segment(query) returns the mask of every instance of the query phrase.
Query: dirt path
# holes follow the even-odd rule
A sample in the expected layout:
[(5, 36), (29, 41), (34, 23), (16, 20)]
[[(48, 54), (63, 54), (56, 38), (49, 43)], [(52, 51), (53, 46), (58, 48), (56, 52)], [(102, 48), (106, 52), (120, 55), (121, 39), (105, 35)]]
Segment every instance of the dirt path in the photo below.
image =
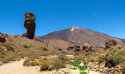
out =
[[(23, 61), (23, 60), (19, 61), (16, 61), (11, 63), (5, 64), (1, 66), (0, 67), (0, 74), (62, 74), (62, 73), (54, 71), (48, 72), (50, 71), (46, 72), (48, 71), (44, 72), (39, 72), (39, 67), (25, 67), (22, 65)], [(70, 69), (71, 70), (67, 69), (64, 69), (65, 71), (70, 71), (70, 74), (79, 74), (79, 72), (78, 71), (74, 71)], [(90, 71), (90, 74), (100, 74), (102, 73), (93, 72), (95, 71)], [(63, 70), (63, 69), (62, 69), (62, 70)]]

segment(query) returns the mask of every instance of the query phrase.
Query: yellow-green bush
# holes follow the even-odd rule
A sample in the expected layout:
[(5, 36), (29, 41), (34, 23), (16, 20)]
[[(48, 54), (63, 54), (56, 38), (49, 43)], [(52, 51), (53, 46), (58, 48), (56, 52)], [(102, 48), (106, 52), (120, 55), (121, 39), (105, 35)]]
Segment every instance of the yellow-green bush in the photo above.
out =
[(30, 41), (18, 40), (14, 43), (16, 44), (24, 47), (25, 48), (31, 48), (32, 47), (32, 43)]
[(38, 58), (39, 59), (35, 58), (37, 59), (30, 58), (24, 61), (24, 66), (39, 66), (44, 64), (48, 64), (49, 62), (50, 61), (46, 59), (42, 59)]
[(110, 68), (113, 67), (118, 66), (116, 65), (124, 64), (125, 62), (125, 50), (114, 48), (110, 49), (109, 49), (107, 53), (105, 55), (101, 56), (100, 60), (98, 61), (101, 62), (105, 62), (105, 66)]

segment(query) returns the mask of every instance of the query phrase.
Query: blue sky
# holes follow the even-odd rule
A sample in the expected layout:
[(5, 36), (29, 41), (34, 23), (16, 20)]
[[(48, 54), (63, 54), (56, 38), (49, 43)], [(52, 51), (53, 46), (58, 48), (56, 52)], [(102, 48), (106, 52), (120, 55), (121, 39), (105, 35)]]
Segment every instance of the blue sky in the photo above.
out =
[(37, 20), (36, 19), (37, 29), (36, 34), (39, 35), (44, 35), (48, 33), (53, 31), (62, 29), (70, 27), (73, 25), (78, 26), (81, 28), (87, 28), (92, 29), (96, 31), (103, 32), (110, 35), (118, 37), (125, 38), (125, 0), (0, 0), (0, 32), (3, 32), (8, 33), (14, 35), (18, 34), (22, 34), (26, 31), (25, 30), (23, 26), (24, 17), (24, 13), (29, 11), (33, 12), (36, 16)]

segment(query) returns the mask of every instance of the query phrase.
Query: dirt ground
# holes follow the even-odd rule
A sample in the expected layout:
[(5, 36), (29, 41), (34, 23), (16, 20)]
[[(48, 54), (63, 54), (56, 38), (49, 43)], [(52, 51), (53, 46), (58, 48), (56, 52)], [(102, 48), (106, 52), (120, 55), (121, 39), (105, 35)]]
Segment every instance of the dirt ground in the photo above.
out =
[[(79, 71), (75, 70), (68, 69), (66, 68), (67, 69), (62, 69), (59, 71), (49, 71), (41, 72), (39, 71), (39, 67), (25, 67), (22, 65), (24, 60), (20, 60), (22, 61), (17, 61), (6, 64), (0, 66), (0, 74), (64, 74), (64, 72), (62, 71), (69, 72), (71, 74), (79, 74)], [(97, 72), (91, 71), (90, 71), (90, 74), (102, 74)]]

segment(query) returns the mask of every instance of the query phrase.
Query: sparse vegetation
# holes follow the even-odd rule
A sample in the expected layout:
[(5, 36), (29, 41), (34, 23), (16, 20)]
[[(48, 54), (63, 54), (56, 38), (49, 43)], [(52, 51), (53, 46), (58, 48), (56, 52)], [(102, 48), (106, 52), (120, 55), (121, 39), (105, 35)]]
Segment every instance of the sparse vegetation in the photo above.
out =
[(117, 66), (117, 65), (125, 63), (125, 59), (124, 55), (125, 57), (124, 50), (120, 50), (116, 48), (111, 48), (113, 49), (109, 49), (107, 53), (102, 57), (101, 61), (105, 62), (105, 66), (109, 68)]
[[(112, 74), (114, 74), (116, 73), (114, 72), (118, 72), (115, 74), (120, 74), (121, 74), (122, 70), (123, 71), (125, 64), (125, 56), (124, 58), (125, 54), (125, 50), (123, 49), (119, 49), (116, 47), (112, 47), (114, 48), (110, 48), (103, 53), (100, 53), (104, 55), (100, 55), (98, 59), (97, 60), (99, 61), (96, 61), (102, 64), (103, 62), (104, 65), (102, 69), (104, 70), (104, 72)], [(105, 69), (106, 68), (108, 69)]]
[[(6, 63), (10, 61), (16, 60), (26, 57), (37, 57), (45, 55), (49, 55), (47, 54), (51, 55), (52, 54), (56, 52), (52, 50), (54, 49), (49, 50), (49, 48), (45, 47), (47, 46), (40, 43), (35, 42), (38, 44), (33, 44), (33, 42), (27, 39), (23, 39), (19, 37), (13, 39), (12, 39), (11, 38), (11, 42), (5, 43), (0, 44), (0, 61), (4, 63)], [(42, 48), (41, 46), (42, 44)]]
[(24, 66), (40, 66), (40, 71), (52, 70), (56, 69), (57, 70), (61, 68), (64, 68), (66, 64), (65, 60), (66, 62), (66, 57), (61, 55), (53, 57), (51, 57), (44, 56), (44, 58), (29, 58), (24, 62)]
[[(45, 71), (58, 70), (62, 68), (65, 68), (67, 64), (70, 64), (70, 60), (77, 60), (77, 62), (79, 58), (80, 62), (80, 63), (77, 63), (74, 61), (76, 65), (76, 66), (72, 63), (73, 67), (74, 65), (81, 73), (82, 74), (86, 74), (83, 71), (89, 70), (87, 68), (91, 66), (85, 66), (90, 64), (88, 63), (92, 63), (94, 65), (98, 65), (98, 66), (102, 63), (104, 63), (106, 65), (102, 68), (108, 68), (110, 70), (112, 68), (114, 69), (109, 72), (112, 72), (117, 71), (116, 67), (118, 66), (122, 67), (122, 70), (119, 70), (124, 73), (125, 59), (125, 50), (121, 48), (112, 47), (104, 50), (103, 49), (100, 51), (92, 51), (82, 52), (82, 50), (79, 51), (77, 56), (76, 54), (72, 59), (67, 58), (67, 56), (66, 55), (70, 54), (64, 51), (66, 50), (60, 49), (50, 49), (47, 45), (40, 43), (33, 44), (33, 42), (29, 40), (25, 39), (18, 39), (9, 43), (4, 43), (0, 44), (0, 61), (2, 61), (2, 63), (8, 63), (8, 62), (17, 60), (21, 58), (27, 57), (28, 59), (25, 60), (24, 65), (25, 66), (40, 66), (40, 71)], [(80, 67), (80, 65), (79, 65), (82, 61), (83, 65), (84, 63), (84, 67)], [(101, 68), (97, 68), (95, 69), (101, 72), (103, 71), (98, 70)], [(76, 47), (76, 49), (81, 49), (78, 47)], [(75, 53), (75, 51), (71, 51), (74, 53)], [(94, 64), (97, 62), (98, 62), (98, 64)], [(106, 71), (109, 71), (104, 69), (106, 73)], [(93, 68), (95, 67), (91, 67), (91, 69)], [(70, 53), (72, 56), (73, 54)]]
[(20, 56), (17, 56), (17, 50), (15, 50), (15, 46), (12, 44), (4, 43), (6, 44), (1, 44), (0, 47), (0, 61), (2, 61), (4, 63), (9, 63), (7, 62), (17, 60), (17, 58)]

